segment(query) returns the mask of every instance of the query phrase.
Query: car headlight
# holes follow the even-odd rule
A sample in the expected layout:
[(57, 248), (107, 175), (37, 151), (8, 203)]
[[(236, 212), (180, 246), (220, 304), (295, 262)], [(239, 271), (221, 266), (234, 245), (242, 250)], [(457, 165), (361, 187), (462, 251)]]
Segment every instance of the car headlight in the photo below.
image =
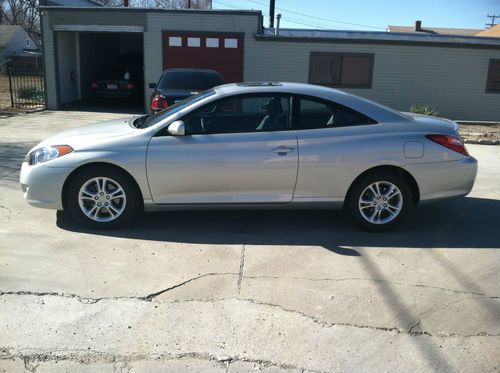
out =
[(74, 151), (73, 148), (67, 145), (56, 145), (54, 146), (49, 146), (36, 149), (31, 152), (26, 156), (25, 160), (29, 165), (33, 165), (46, 162), (70, 153)]

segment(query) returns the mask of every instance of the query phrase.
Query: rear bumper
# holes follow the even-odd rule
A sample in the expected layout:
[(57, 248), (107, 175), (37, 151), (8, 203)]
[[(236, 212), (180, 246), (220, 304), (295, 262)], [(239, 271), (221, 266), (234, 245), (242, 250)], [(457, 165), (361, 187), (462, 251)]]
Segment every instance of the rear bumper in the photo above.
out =
[(20, 182), (24, 198), (30, 205), (43, 208), (63, 210), (62, 195), (62, 190), (65, 180), (72, 170), (69, 168), (60, 168), (48, 167), (44, 165), (36, 165), (30, 166), (27, 162), (23, 162), (20, 175)]
[(97, 91), (94, 91), (95, 97), (98, 98), (129, 98), (133, 96), (134, 96), (134, 92), (132, 91), (106, 90), (101, 90)]
[(475, 158), (468, 156), (459, 161), (447, 162), (429, 163), (410, 165), (404, 167), (409, 173), (413, 175), (419, 187), (420, 195), (420, 202), (424, 203), (427, 202), (447, 199), (465, 196), (470, 193), (473, 187), (477, 173), (478, 164)]

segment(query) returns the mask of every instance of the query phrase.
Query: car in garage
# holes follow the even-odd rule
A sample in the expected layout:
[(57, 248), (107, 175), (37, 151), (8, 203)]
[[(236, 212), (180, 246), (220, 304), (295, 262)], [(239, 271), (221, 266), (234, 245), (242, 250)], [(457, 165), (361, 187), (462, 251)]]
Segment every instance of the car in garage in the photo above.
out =
[(207, 69), (176, 68), (174, 69), (168, 69), (163, 72), (151, 95), (150, 108), (151, 112), (157, 112), (202, 91), (225, 83), (224, 79), (220, 73), (216, 71)]
[(78, 222), (94, 228), (112, 228), (129, 223), (141, 211), (192, 209), (255, 208), (344, 208), (362, 227), (372, 230), (383, 230), (396, 226), (417, 204), (464, 196), (472, 190), (477, 170), (477, 162), (467, 151), (457, 132), (458, 125), (447, 119), (405, 114), (357, 96), (326, 87), (295, 83), (262, 82), (221, 85), (199, 93), (154, 114), (100, 123), (65, 132), (45, 140), (29, 151), (22, 165), (20, 180), (25, 200), (35, 206), (69, 211)]
[(91, 86), (92, 91), (96, 98), (142, 98), (143, 88), (142, 55), (131, 53), (123, 55), (117, 57), (112, 65), (104, 66), (97, 74), (92, 81)]

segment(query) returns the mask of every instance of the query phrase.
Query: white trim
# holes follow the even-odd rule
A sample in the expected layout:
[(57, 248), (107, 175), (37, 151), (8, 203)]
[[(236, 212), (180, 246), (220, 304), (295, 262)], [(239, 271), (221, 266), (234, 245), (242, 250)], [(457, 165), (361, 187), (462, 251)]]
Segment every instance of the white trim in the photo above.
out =
[(91, 32), (115, 32), (136, 33), (140, 33), (144, 32), (144, 26), (126, 26), (96, 25), (53, 25), (53, 31), (68, 31)]

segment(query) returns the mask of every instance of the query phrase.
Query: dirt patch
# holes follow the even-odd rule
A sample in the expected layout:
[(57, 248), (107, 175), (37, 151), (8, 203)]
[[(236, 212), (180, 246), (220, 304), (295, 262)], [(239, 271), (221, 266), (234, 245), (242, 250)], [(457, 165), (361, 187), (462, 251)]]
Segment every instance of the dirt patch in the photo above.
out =
[(467, 143), (477, 144), (494, 145), (500, 145), (500, 123), (488, 125), (473, 124), (459, 124), (459, 132), (463, 140)]
[(8, 76), (4, 74), (0, 74), (0, 110), (3, 111), (6, 109), (10, 109), (11, 107), (10, 91), (9, 86)]

